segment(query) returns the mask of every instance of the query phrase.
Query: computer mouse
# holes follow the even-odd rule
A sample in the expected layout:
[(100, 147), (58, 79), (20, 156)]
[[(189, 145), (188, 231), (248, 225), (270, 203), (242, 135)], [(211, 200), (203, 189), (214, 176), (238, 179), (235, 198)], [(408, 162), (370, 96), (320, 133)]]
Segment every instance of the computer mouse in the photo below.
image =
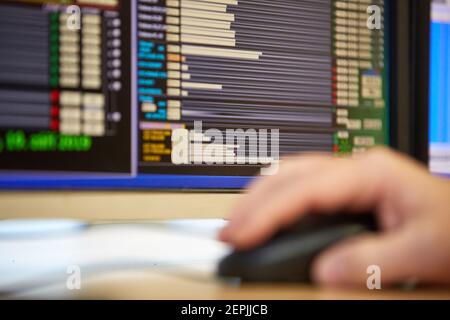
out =
[(315, 257), (330, 246), (336, 243), (363, 233), (376, 231), (375, 215), (367, 213), (362, 215), (358, 214), (311, 214), (301, 219), (296, 223), (282, 230), (267, 242), (253, 249), (244, 251), (234, 251), (220, 262), (218, 268), (218, 276), (228, 278), (238, 278), (245, 282), (311, 282), (311, 265)]

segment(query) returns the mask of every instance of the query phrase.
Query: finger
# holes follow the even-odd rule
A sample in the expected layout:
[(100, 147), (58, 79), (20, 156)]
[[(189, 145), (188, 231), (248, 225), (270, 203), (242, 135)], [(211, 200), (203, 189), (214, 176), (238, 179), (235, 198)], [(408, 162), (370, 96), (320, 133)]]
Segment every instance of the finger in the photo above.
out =
[(233, 229), (234, 225), (239, 225), (244, 223), (250, 216), (253, 211), (255, 211), (256, 207), (262, 204), (276, 192), (296, 181), (300, 181), (308, 175), (312, 175), (324, 165), (328, 161), (330, 161), (330, 157), (326, 157), (319, 155), (311, 155), (311, 156), (299, 158), (294, 161), (293, 159), (283, 163), (279, 173), (277, 175), (258, 179), (249, 187), (248, 194), (239, 201), (235, 207), (230, 217), (230, 224), (219, 233), (219, 238), (226, 242), (228, 238), (228, 231)]
[(397, 284), (417, 276), (418, 274), (421, 257), (417, 250), (414, 234), (408, 228), (394, 233), (364, 236), (351, 239), (335, 246), (324, 253), (313, 263), (313, 279), (320, 284), (328, 286), (350, 286), (365, 287), (377, 278), (370, 278), (370, 276), (379, 277), (380, 283), (384, 285)]
[(279, 190), (261, 205), (255, 207), (253, 211), (248, 213), (246, 219), (229, 227), (228, 234), (228, 240), (238, 248), (245, 249), (256, 245), (267, 239), (283, 226), (293, 222), (306, 214), (314, 212), (334, 212), (344, 209), (348, 209), (364, 211), (375, 205), (380, 194), (377, 189), (382, 185), (382, 180), (379, 174), (373, 174), (356, 161), (334, 159), (333, 163), (322, 167), (320, 172), (306, 179), (290, 183)]
[(275, 190), (279, 190), (285, 185), (289, 184), (291, 181), (304, 178), (304, 176), (314, 174), (323, 163), (330, 158), (320, 155), (312, 155), (308, 156), (297, 157), (296, 162), (292, 159), (283, 163), (283, 164), (278, 175), (256, 179), (249, 187), (248, 192), (235, 206), (229, 218), (230, 222), (228, 226), (222, 230), (219, 237), (226, 241), (227, 230), (231, 228), (233, 225), (242, 223), (249, 217), (249, 213), (253, 211), (257, 205), (262, 203), (273, 194)]
[(246, 212), (246, 205), (249, 204), (259, 203), (259, 200), (264, 200), (268, 193), (271, 194), (278, 187), (283, 185), (293, 179), (312, 174), (321, 166), (332, 159), (331, 157), (317, 154), (312, 154), (299, 157), (290, 158), (282, 162), (279, 171), (276, 175), (265, 177), (260, 177), (248, 186), (247, 196), (237, 203), (234, 213), (237, 213), (242, 211)]

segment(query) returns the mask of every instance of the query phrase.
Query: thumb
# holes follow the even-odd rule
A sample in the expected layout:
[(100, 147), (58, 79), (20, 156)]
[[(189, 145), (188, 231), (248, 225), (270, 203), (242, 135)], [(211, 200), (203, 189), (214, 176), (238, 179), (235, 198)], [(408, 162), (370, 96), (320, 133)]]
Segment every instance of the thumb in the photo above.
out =
[(313, 277), (315, 281), (321, 284), (329, 286), (349, 286), (366, 287), (368, 278), (373, 274), (373, 265), (380, 274), (380, 280), (383, 285), (395, 284), (402, 281), (407, 280), (416, 275), (420, 258), (417, 251), (414, 250), (414, 239), (409, 231), (404, 230), (393, 233), (361, 236), (346, 241), (333, 247), (317, 258), (313, 265)]

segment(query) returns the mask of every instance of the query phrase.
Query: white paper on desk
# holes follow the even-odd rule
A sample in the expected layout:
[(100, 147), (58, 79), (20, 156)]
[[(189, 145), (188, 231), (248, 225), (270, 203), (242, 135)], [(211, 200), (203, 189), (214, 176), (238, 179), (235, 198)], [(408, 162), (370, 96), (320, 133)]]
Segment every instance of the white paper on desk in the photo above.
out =
[[(65, 281), (70, 276), (67, 272), (69, 266), (79, 266), (83, 277), (83, 269), (92, 276), (103, 272), (128, 269), (147, 269), (164, 272), (168, 271), (183, 273), (193, 271), (206, 275), (214, 272), (218, 260), (228, 253), (228, 248), (211, 236), (206, 236), (203, 232), (201, 236), (195, 235), (195, 227), (188, 232), (181, 232), (180, 228), (185, 222), (179, 222), (177, 229), (165, 224), (150, 225), (119, 225), (96, 226), (81, 232), (64, 236), (13, 240), (0, 240), (0, 292), (16, 291), (31, 286), (39, 286), (51, 281)], [(215, 234), (215, 231), (222, 222), (211, 222), (211, 235)]]

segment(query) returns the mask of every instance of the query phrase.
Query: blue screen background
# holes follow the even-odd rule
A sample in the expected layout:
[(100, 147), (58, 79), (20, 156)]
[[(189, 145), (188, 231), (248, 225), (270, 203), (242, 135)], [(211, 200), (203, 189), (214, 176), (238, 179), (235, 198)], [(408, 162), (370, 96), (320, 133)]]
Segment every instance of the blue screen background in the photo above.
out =
[(430, 92), (430, 143), (441, 143), (450, 144), (450, 23), (445, 23), (433, 22), (431, 28), (431, 60), (430, 77), (431, 81)]

